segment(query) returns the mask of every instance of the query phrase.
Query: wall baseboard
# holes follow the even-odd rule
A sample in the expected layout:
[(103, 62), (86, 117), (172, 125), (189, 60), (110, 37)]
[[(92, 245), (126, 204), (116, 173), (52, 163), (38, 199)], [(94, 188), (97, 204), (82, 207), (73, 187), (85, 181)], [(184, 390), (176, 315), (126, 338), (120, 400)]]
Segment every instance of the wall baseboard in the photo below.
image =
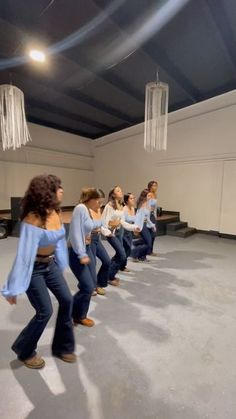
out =
[[(63, 211), (72, 211), (76, 205), (76, 204), (74, 205), (62, 206), (61, 209)], [(9, 214), (11, 213), (11, 209), (1, 209), (0, 211), (0, 215), (2, 214), (6, 215), (4, 214)]]
[(65, 211), (73, 211), (73, 210), (77, 204), (69, 206), (62, 206), (61, 208), (62, 212)]
[(219, 237), (224, 238), (236, 240), (236, 235), (229, 234), (223, 233), (219, 233)]
[(10, 213), (10, 209), (2, 209), (1, 211), (0, 209), (0, 214)]
[(211, 230), (203, 230), (197, 229), (197, 233), (205, 234), (207, 235), (216, 236), (220, 238), (225, 238), (229, 239), (236, 240), (236, 235), (231, 234), (221, 233), (217, 231)]

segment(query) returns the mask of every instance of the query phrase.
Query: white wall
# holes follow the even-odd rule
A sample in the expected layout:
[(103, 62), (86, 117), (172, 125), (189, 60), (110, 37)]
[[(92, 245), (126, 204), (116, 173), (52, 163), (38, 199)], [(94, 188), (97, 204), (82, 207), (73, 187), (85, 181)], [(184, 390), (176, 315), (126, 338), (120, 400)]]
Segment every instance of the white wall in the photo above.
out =
[(221, 233), (236, 234), (236, 194), (235, 190), (236, 178), (236, 90), (228, 93), (169, 114), (168, 135), (168, 144), (166, 152), (160, 152), (146, 153), (143, 148), (143, 124), (116, 133), (95, 141), (94, 154), (95, 158), (94, 173), (96, 181), (96, 186), (104, 188), (106, 192), (116, 184), (120, 184), (125, 191), (131, 191), (137, 194), (146, 186), (148, 181), (157, 179), (160, 185), (159, 192), (159, 205), (168, 210), (180, 211), (182, 220), (188, 221), (190, 225), (199, 229), (220, 231)]
[(32, 143), (15, 151), (9, 150), (4, 152), (0, 149), (0, 209), (10, 209), (10, 196), (22, 196), (26, 189), (31, 178), (39, 174), (46, 173), (52, 173), (59, 176), (62, 180), (65, 191), (63, 205), (73, 205), (78, 202), (80, 191), (83, 186), (89, 186), (93, 184), (93, 151), (92, 140), (81, 137), (71, 134), (33, 124), (29, 124), (29, 128), (32, 139)]
[(52, 129), (29, 123), (29, 127), (33, 142), (17, 151), (0, 152), (0, 209), (10, 209), (10, 196), (22, 196), (31, 178), (40, 173), (53, 173), (61, 177), (65, 188), (64, 205), (73, 205), (77, 202), (81, 187), (94, 185), (103, 188), (106, 192), (116, 184), (120, 184), (125, 191), (132, 191), (137, 195), (149, 180), (155, 179), (159, 180), (159, 203), (164, 209), (180, 211), (182, 220), (186, 220), (191, 225), (204, 230), (213, 230), (236, 235), (236, 138), (236, 90), (229, 93), (175, 112), (169, 115), (168, 134), (168, 148), (166, 152), (145, 153), (143, 147), (143, 124), (119, 132), (94, 141)]

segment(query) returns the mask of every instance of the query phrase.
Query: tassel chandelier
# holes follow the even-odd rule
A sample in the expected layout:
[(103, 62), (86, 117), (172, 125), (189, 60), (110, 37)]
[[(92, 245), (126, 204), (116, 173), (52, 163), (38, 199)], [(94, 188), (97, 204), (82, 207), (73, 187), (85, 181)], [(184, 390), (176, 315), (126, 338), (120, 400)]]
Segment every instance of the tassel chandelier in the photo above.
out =
[(20, 147), (30, 141), (31, 139), (27, 125), (25, 113), (24, 102), (24, 95), (22, 91), (18, 88), (16, 86), (4, 84), (5, 85), (0, 85), (0, 131), (3, 149), (4, 151), (7, 149), (13, 148), (13, 150)]
[(157, 72), (157, 82), (151, 82), (146, 85), (145, 96), (145, 110), (144, 133), (144, 149), (149, 152), (156, 150), (158, 151), (167, 149), (167, 133), (168, 111), (168, 104), (169, 88), (168, 84), (159, 81), (159, 76)]

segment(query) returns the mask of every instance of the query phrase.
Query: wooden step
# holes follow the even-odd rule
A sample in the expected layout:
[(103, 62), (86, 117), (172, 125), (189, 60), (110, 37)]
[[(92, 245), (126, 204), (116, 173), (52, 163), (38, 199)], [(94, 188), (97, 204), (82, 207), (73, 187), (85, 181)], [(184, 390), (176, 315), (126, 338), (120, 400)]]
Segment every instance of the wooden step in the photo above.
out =
[(196, 233), (197, 232), (196, 228), (189, 227), (185, 227), (174, 231), (168, 231), (167, 234), (173, 236), (184, 238), (188, 237)]
[(174, 231), (188, 227), (188, 223), (186, 222), (176, 221), (178, 222), (174, 222), (168, 223), (166, 227), (167, 231), (167, 232), (172, 231)]
[(178, 222), (179, 220), (179, 213), (163, 212), (162, 215), (157, 217), (156, 225), (157, 229), (157, 233), (155, 234), (158, 236), (166, 235), (166, 227), (168, 223)]

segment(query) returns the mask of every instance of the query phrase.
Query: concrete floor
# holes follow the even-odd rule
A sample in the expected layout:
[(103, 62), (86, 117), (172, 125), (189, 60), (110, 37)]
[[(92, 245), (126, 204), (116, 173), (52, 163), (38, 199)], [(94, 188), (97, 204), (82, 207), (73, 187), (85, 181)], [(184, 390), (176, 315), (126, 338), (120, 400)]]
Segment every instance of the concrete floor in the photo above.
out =
[[(54, 418), (79, 419), (236, 419), (236, 355), (236, 284), (235, 241), (204, 235), (196, 235), (186, 239), (164, 236), (157, 239), (156, 247), (160, 255), (149, 264), (128, 263), (132, 273), (119, 275), (123, 280), (120, 288), (108, 287), (106, 297), (97, 296), (92, 299), (90, 316), (96, 320), (96, 326), (90, 329), (80, 326), (75, 331), (77, 343), (78, 364), (68, 365), (50, 356), (50, 345), (55, 315), (51, 320), (39, 343), (39, 353), (46, 359), (46, 367), (40, 371), (26, 369), (17, 361), (10, 347), (17, 334), (30, 318), (33, 312), (25, 296), (19, 297), (17, 306), (12, 307), (0, 298), (1, 317), (0, 321), (1, 337), (0, 370), (1, 402), (0, 419), (21, 419), (25, 418), (42, 419)], [(5, 280), (15, 253), (17, 239), (9, 238), (0, 241), (1, 283)], [(76, 289), (76, 282), (68, 270), (66, 277), (73, 293)]]

